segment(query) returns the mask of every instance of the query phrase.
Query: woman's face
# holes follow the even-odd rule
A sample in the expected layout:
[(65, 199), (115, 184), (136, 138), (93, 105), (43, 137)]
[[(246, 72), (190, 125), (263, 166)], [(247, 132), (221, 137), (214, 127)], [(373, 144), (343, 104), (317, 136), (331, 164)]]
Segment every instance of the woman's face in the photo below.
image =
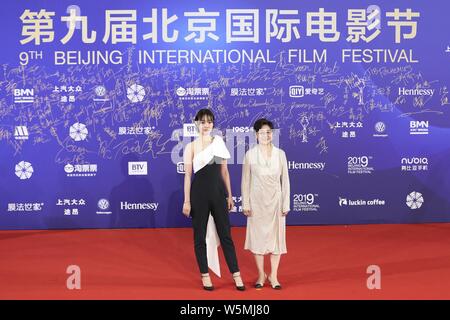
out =
[(213, 123), (212, 118), (206, 115), (204, 115), (202, 119), (198, 121), (197, 122), (198, 127), (199, 131), (199, 134), (203, 136), (210, 135), (211, 132), (213, 128)]
[(259, 131), (256, 134), (258, 142), (259, 143), (263, 145), (267, 145), (271, 143), (272, 141), (272, 129), (267, 125), (263, 125)]

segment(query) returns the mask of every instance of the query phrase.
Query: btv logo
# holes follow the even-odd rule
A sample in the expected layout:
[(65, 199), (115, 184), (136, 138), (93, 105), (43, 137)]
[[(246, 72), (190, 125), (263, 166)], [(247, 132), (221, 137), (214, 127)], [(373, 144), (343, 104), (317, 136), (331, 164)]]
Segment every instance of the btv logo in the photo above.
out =
[(147, 162), (129, 162), (128, 165), (128, 174), (131, 175), (147, 175), (148, 173), (147, 166)]
[(305, 87), (296, 85), (294, 86), (290, 86), (289, 89), (289, 96), (295, 98), (300, 98), (304, 96), (304, 88)]
[(183, 124), (183, 136), (186, 137), (196, 137), (198, 136), (198, 132), (196, 127), (195, 124)]
[(347, 206), (348, 204), (347, 200), (348, 199), (344, 198), (339, 197), (339, 206), (345, 206), (343, 205)]
[(29, 134), (26, 126), (17, 126), (15, 127), (14, 136), (16, 140), (26, 140), (29, 138)]
[(33, 103), (34, 101), (34, 89), (14, 89), (14, 102), (17, 103)]

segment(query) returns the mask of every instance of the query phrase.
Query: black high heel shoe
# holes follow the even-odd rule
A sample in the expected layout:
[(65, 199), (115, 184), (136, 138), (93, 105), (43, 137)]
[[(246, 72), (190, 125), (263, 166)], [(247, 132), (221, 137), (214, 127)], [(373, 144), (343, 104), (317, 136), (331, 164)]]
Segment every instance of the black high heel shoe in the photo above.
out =
[[(214, 290), (214, 286), (213, 285), (209, 286), (207, 286), (203, 285), (204, 290), (210, 291)], [(205, 278), (210, 277), (209, 274), (207, 275), (201, 275), (202, 278)]]
[[(246, 289), (245, 286), (246, 285), (238, 286), (236, 283), (235, 286), (236, 284), (236, 289), (240, 291), (244, 291)], [(240, 277), (240, 274), (236, 275), (231, 276), (233, 277), (233, 280), (238, 277)]]
[(268, 277), (268, 281), (270, 282), (272, 288), (276, 290), (281, 290), (282, 288), (280, 284), (279, 283), (275, 285), (273, 284), (270, 278), (271, 277)]
[(267, 281), (267, 274), (264, 274), (264, 279), (262, 283), (256, 282), (254, 287), (258, 289), (263, 288), (265, 281), (266, 279)]

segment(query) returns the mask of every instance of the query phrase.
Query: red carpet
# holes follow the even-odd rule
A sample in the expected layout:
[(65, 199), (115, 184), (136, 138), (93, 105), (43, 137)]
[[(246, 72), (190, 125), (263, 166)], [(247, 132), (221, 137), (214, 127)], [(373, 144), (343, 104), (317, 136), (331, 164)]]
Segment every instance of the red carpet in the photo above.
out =
[[(194, 256), (191, 229), (143, 229), (95, 230), (15, 231), (0, 231), (0, 299), (187, 299), (191, 300), (220, 299), (238, 300), (245, 299), (450, 299), (450, 224), (419, 224), (413, 225), (304, 226), (287, 227), (288, 254), (281, 259), (279, 279), (283, 286), (283, 290), (275, 291), (268, 286), (256, 291), (252, 286), (257, 277), (252, 254), (243, 250), (245, 228), (233, 228), (233, 235), (243, 278), (248, 288), (244, 293), (235, 290), (222, 256), (222, 278), (213, 277), (215, 292), (203, 291)], [(81, 269), (81, 290), (67, 290), (66, 285), (68, 265), (78, 265)], [(365, 269), (370, 265), (378, 265), (381, 269), (381, 290), (369, 290), (366, 285), (368, 275)]]

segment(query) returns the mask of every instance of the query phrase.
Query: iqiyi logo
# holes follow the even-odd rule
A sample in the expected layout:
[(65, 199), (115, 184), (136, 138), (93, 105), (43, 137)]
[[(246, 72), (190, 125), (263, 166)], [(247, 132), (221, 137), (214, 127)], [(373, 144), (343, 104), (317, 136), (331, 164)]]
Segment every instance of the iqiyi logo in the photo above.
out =
[(289, 96), (295, 98), (300, 98), (304, 96), (304, 88), (303, 86), (295, 85), (289, 87)]
[(177, 173), (182, 174), (186, 173), (185, 172), (184, 166), (184, 162), (178, 162), (177, 165)]

